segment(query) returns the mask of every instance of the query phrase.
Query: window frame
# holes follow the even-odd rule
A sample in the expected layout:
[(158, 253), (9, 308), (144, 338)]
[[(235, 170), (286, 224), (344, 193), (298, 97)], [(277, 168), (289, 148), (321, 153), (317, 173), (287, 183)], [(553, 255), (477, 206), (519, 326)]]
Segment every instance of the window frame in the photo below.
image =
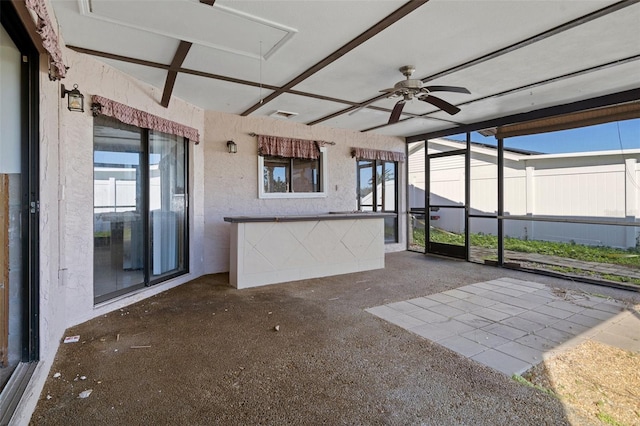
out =
[[(363, 206), (370, 207), (361, 203), (362, 199), (361, 193), (361, 176), (360, 172), (363, 167), (371, 167), (372, 171), (372, 176), (376, 176), (378, 167), (382, 167), (383, 175), (387, 163), (393, 164), (394, 168), (394, 210), (385, 210), (385, 196), (386, 188), (384, 184), (382, 185), (381, 204), (381, 209), (378, 209), (378, 196), (377, 183), (372, 183), (372, 201), (371, 210), (365, 211), (391, 213), (395, 213), (394, 237), (393, 241), (385, 239), (385, 244), (395, 244), (400, 241), (399, 212), (399, 201), (400, 191), (398, 183), (399, 179), (398, 173), (400, 166), (398, 161), (362, 159), (356, 159), (356, 176), (357, 204), (358, 210), (362, 211)], [(360, 162), (370, 162), (371, 166), (361, 166)], [(386, 225), (387, 218), (384, 220)]]
[[(320, 164), (319, 172), (320, 172), (320, 192), (274, 192), (272, 193), (264, 191), (263, 172), (264, 174), (264, 156), (258, 154), (258, 199), (288, 199), (323, 198), (327, 198), (328, 178), (327, 168), (328, 160), (327, 150), (326, 147), (321, 147), (319, 160)], [(293, 157), (288, 159), (292, 161)]]

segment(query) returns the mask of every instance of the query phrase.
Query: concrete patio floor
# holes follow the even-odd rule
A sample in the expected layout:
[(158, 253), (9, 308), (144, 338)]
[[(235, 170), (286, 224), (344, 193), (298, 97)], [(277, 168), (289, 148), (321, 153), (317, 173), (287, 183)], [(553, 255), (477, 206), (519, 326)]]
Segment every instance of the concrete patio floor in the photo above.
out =
[[(638, 343), (621, 321), (639, 320), (632, 305), (640, 303), (640, 293), (614, 289), (409, 252), (387, 254), (385, 269), (237, 291), (229, 286), (227, 274), (209, 275), (68, 330), (66, 335), (80, 335), (80, 342), (61, 345), (33, 417), (32, 424), (291, 424), (496, 425), (591, 424), (592, 420), (579, 418), (555, 398), (510, 379), (511, 370), (499, 369), (507, 363), (491, 361), (504, 354), (518, 361), (513, 372), (517, 372), (574, 338), (615, 337), (615, 342)], [(80, 392), (92, 390), (88, 398), (78, 398)]]

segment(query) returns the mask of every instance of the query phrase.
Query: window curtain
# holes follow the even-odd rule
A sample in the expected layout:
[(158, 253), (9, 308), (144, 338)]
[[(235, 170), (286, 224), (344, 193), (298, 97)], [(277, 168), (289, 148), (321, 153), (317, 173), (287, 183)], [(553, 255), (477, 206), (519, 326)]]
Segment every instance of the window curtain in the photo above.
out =
[(66, 77), (67, 67), (64, 65), (58, 37), (53, 27), (45, 4), (45, 0), (25, 0), (26, 7), (34, 12), (37, 18), (36, 29), (42, 40), (43, 47), (48, 53), (50, 57), (50, 63), (52, 67), (52, 72), (50, 72), (50, 78), (54, 80)]
[(270, 136), (264, 135), (258, 135), (258, 153), (262, 156), (275, 156), (289, 158), (318, 159), (320, 156), (320, 148), (326, 145), (328, 142)]
[(357, 159), (376, 160), (388, 161), (401, 162), (405, 162), (405, 154), (399, 152), (379, 150), (363, 148), (357, 148), (353, 147), (351, 151), (352, 157), (356, 157)]
[(158, 131), (174, 135), (185, 137), (197, 144), (199, 143), (199, 133), (197, 129), (180, 124), (148, 113), (103, 97), (96, 95), (92, 95), (92, 109), (95, 115), (101, 114), (106, 116), (115, 118), (121, 122), (139, 127)]

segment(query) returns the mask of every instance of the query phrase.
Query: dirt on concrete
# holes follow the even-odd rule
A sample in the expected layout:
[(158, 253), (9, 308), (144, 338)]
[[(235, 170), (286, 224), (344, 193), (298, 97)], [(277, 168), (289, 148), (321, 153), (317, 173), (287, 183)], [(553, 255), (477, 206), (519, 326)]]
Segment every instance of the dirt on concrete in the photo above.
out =
[(80, 335), (78, 343), (61, 344), (32, 419), (34, 425), (188, 424), (193, 425), (285, 424), (416, 425), (564, 425), (582, 415), (570, 415), (560, 399), (523, 384), (365, 312), (368, 307), (436, 293), (464, 285), (507, 276), (576, 288), (579, 284), (518, 272), (404, 252), (387, 255), (386, 269), (244, 290), (229, 288), (227, 274), (209, 275), (67, 330), (66, 336)]

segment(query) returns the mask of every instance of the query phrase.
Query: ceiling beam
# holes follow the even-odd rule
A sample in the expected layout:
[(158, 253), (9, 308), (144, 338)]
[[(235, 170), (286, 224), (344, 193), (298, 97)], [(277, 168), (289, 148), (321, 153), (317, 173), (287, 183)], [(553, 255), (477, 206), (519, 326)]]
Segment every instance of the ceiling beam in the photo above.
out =
[[(165, 70), (171, 70), (173, 63), (169, 65), (139, 59), (110, 53), (83, 48), (70, 45), (67, 47), (75, 51), (89, 55), (155, 68)], [(282, 87), (246, 80), (211, 73), (179, 67), (176, 71), (186, 74), (249, 86), (254, 87), (261, 87), (265, 89), (276, 91)], [(347, 105), (353, 105), (357, 107), (360, 103), (316, 94), (293, 90), (286, 90), (285, 93), (339, 103)]]
[(287, 91), (327, 66), (344, 55), (362, 44), (407, 15), (429, 1), (430, 0), (411, 0), (383, 19), (314, 65), (309, 68), (277, 90), (248, 109), (240, 115), (246, 116)]
[(170, 100), (177, 76), (177, 74), (189, 51), (192, 45), (192, 42), (180, 41), (179, 45), (172, 61), (169, 67), (165, 83), (163, 94), (161, 101), (161, 106), (167, 108)]
[(494, 127), (498, 127), (521, 122), (536, 120), (598, 108), (621, 104), (640, 100), (640, 88), (625, 91), (589, 99), (556, 106), (544, 108), (536, 110), (483, 121), (448, 129), (411, 136), (406, 138), (407, 143), (420, 141), (449, 136), (455, 134), (470, 132)]
[(110, 59), (116, 60), (129, 63), (167, 70), (171, 67), (165, 64), (149, 61), (139, 59), (105, 52), (88, 49), (71, 45), (65, 47), (67, 47), (77, 52), (89, 55)]

